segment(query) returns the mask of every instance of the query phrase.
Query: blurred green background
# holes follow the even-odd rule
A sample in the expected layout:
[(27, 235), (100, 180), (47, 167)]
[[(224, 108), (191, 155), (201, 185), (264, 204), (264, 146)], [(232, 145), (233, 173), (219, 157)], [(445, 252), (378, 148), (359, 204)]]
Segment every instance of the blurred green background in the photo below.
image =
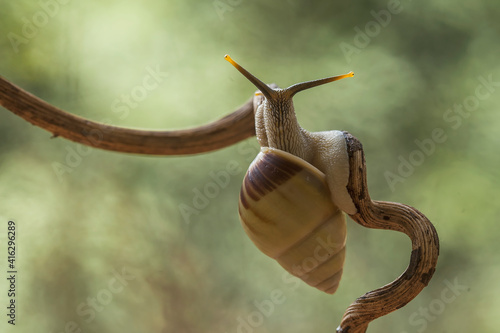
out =
[[(285, 87), (297, 82), (355, 71), (356, 77), (302, 92), (294, 100), (300, 124), (310, 131), (335, 129), (351, 131), (365, 146), (370, 194), (374, 199), (406, 203), (419, 209), (436, 225), (441, 241), (441, 253), (436, 273), (429, 286), (409, 305), (371, 324), (368, 332), (497, 332), (500, 325), (500, 261), (498, 236), (499, 195), (500, 55), (500, 3), (492, 1), (316, 1), (294, 0), (269, 2), (260, 0), (182, 1), (24, 1), (0, 0), (0, 75), (58, 107), (90, 119), (127, 127), (154, 129), (179, 129), (203, 124), (228, 114), (248, 99), (256, 89), (222, 58), (227, 53), (261, 79)], [(0, 113), (0, 197), (1, 275), (6, 274), (6, 231), (9, 218), (18, 224), (17, 326), (7, 324), (7, 279), (0, 278), (1, 332), (299, 332), (334, 332), (347, 306), (360, 295), (394, 280), (407, 266), (411, 249), (408, 237), (394, 232), (367, 230), (348, 220), (347, 258), (340, 288), (333, 297), (306, 285), (283, 283), (283, 268), (259, 252), (243, 232), (237, 216), (238, 193), (244, 172), (259, 148), (254, 138), (216, 152), (186, 157), (145, 157), (91, 149), (62, 139), (51, 139), (49, 134), (1, 108)], [(181, 214), (180, 207), (193, 205), (194, 191), (213, 181), (209, 173), (223, 171), (231, 160), (242, 168), (207, 206), (187, 218)], [(150, 70), (163, 72), (155, 89), (140, 89)], [(282, 293), (281, 303), (268, 306), (272, 291)], [(134, 94), (128, 107), (122, 99)], [(267, 304), (267, 311), (259, 310), (259, 304)]]

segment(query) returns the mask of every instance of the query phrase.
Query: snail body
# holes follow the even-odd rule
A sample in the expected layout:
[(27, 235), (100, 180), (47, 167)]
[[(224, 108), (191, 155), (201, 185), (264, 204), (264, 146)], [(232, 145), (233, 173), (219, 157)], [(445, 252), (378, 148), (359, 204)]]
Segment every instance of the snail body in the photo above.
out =
[(245, 176), (240, 194), (239, 209), (240, 220), (248, 236), (263, 253), (278, 261), (282, 267), (308, 284), (330, 294), (336, 292), (342, 273), (345, 256), (346, 224), (343, 212), (351, 214), (356, 213), (356, 208), (346, 188), (349, 177), (349, 164), (346, 143), (343, 133), (339, 131), (309, 132), (299, 126), (296, 118), (292, 98), (299, 91), (347, 77), (351, 77), (353, 73), (293, 85), (285, 89), (271, 88), (255, 77), (235, 62), (227, 55), (225, 59), (230, 62), (259, 89), (254, 98), (254, 104), (256, 135), (262, 149), (250, 166)]

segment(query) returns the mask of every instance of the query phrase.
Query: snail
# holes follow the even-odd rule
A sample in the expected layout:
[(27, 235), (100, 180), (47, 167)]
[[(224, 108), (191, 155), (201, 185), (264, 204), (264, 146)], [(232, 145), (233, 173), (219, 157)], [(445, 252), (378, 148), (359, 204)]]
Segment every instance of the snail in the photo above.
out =
[(357, 211), (347, 190), (349, 170), (347, 148), (342, 131), (332, 131), (311, 133), (300, 127), (295, 114), (292, 98), (297, 92), (354, 75), (353, 73), (295, 84), (285, 89), (273, 89), (262, 82), (226, 55), (225, 58), (259, 89), (254, 98), (256, 134), (262, 149), (250, 166), (244, 178), (239, 200), (239, 216), (245, 231), (250, 238), (262, 252), (274, 259), (290, 273), (300, 278), (306, 283), (330, 294), (336, 292), (341, 276), (345, 257), (346, 221), (343, 212), (353, 214)]
[[(353, 76), (353, 73), (295, 84), (285, 89), (271, 88), (255, 77), (226, 55), (226, 59), (259, 89), (254, 98), (255, 124), (257, 139), (262, 149), (250, 166), (245, 176), (240, 194), (239, 207), (240, 219), (247, 234), (261, 251), (274, 259), (289, 272), (322, 291), (332, 294), (337, 290), (341, 278), (345, 255), (346, 224), (344, 212), (361, 225), (372, 228), (389, 229), (406, 233), (412, 239), (412, 252), (409, 266), (399, 278), (383, 287), (370, 292), (357, 299), (346, 311), (338, 328), (337, 333), (365, 333), (369, 322), (404, 306), (426, 286), (433, 275), (439, 252), (438, 236), (432, 224), (422, 213), (412, 207), (396, 203), (371, 200), (367, 190), (365, 161), (361, 143), (348, 132), (332, 131), (311, 133), (300, 127), (296, 118), (292, 98), (297, 92), (323, 84)], [(328, 244), (321, 255), (319, 244)], [(329, 242), (324, 241), (326, 237), (331, 237)]]
[(308, 132), (300, 127), (295, 116), (292, 98), (297, 92), (323, 84), (353, 76), (353, 73), (296, 84), (284, 89), (267, 86), (226, 55), (225, 58), (259, 89), (253, 98), (231, 114), (212, 123), (192, 129), (172, 131), (150, 131), (125, 128), (99, 123), (70, 114), (34, 96), (0, 76), (0, 105), (29, 122), (52, 133), (54, 137), (62, 137), (86, 145), (106, 150), (149, 155), (176, 155), (195, 154), (220, 149), (255, 135), (262, 148), (245, 175), (241, 191), (238, 209), (243, 228), (250, 238), (263, 253), (273, 258), (290, 273), (322, 291), (332, 294), (336, 291), (342, 274), (345, 255), (346, 229), (345, 213), (354, 221), (365, 227), (403, 232), (411, 238), (412, 250), (408, 267), (396, 280), (356, 299), (347, 309), (337, 330), (338, 333), (364, 333), (371, 321), (402, 307), (415, 298), (430, 281), (434, 273), (439, 253), (439, 238), (433, 225), (423, 214), (413, 207), (398, 203), (371, 200), (367, 188), (365, 157), (361, 142), (346, 131)]

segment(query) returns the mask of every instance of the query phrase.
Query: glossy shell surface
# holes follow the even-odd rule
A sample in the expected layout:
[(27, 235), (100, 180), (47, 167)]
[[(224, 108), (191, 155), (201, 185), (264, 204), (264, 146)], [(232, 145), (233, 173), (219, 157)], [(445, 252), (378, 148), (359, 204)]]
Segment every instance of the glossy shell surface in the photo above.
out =
[(306, 283), (330, 294), (335, 292), (340, 281), (345, 257), (346, 224), (343, 212), (331, 202), (330, 192), (323, 173), (307, 162), (284, 151), (264, 147), (252, 163), (245, 176), (240, 195), (239, 208), (240, 219), (246, 233), (261, 251), (275, 260), (291, 274), (300, 278)]

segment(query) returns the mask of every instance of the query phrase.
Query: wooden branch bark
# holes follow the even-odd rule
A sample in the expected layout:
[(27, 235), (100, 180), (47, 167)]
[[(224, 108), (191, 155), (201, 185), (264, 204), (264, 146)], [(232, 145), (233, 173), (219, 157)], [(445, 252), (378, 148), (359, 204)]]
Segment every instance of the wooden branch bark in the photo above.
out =
[(155, 155), (180, 155), (201, 153), (216, 150), (228, 146), (255, 135), (253, 107), (252, 99), (231, 114), (217, 121), (197, 128), (171, 131), (152, 131), (126, 128), (108, 125), (88, 120), (64, 111), (40, 99), (10, 82), (4, 78), (0, 76), (0, 105), (29, 122), (50, 132), (56, 137), (60, 136), (75, 142), (101, 149), (129, 153)]
[(345, 132), (349, 156), (350, 171), (349, 182), (347, 188), (357, 208), (358, 212), (350, 217), (361, 225), (369, 228), (393, 230), (403, 232), (410, 237), (412, 244), (412, 250), (409, 265), (405, 272), (394, 281), (380, 288), (367, 293), (356, 300), (349, 306), (344, 315), (337, 332), (342, 333), (365, 333), (370, 322), (379, 317), (383, 316), (404, 306), (419, 294), (422, 289), (428, 284), (434, 273), (439, 253), (439, 241), (437, 233), (430, 221), (421, 213), (413, 207), (397, 203), (371, 200), (367, 189), (366, 170), (364, 155), (361, 143), (353, 136)]

